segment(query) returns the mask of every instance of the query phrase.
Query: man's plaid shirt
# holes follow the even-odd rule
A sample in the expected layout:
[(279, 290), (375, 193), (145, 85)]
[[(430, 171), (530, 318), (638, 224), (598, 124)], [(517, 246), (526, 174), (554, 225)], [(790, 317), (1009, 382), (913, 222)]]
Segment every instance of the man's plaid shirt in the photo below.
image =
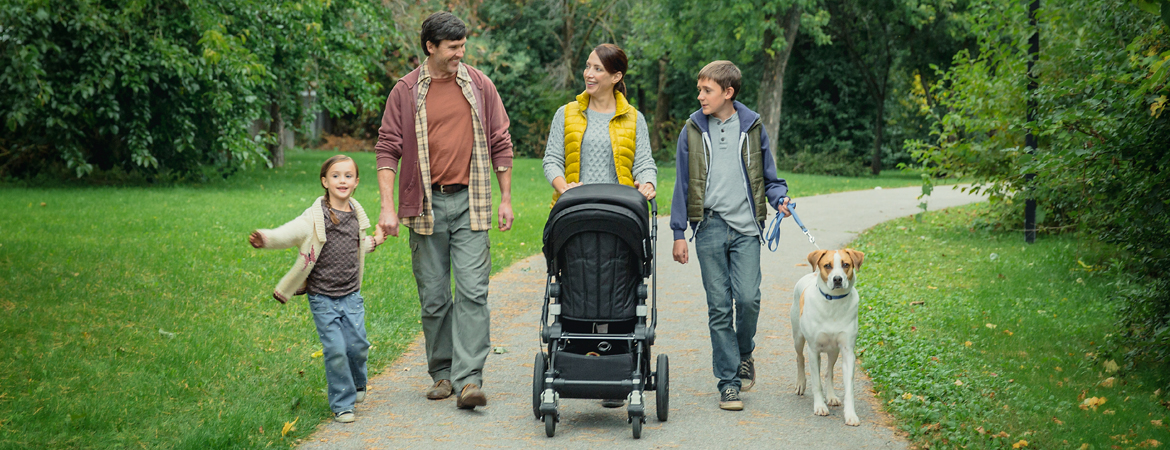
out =
[[(472, 117), (474, 141), (470, 168), (469, 205), (471, 228), (475, 231), (483, 231), (490, 230), (492, 226), (491, 175), (491, 165), (486, 134), (479, 116), (470, 77), (465, 66), (460, 63), (456, 80), (469, 104)], [(423, 235), (432, 235), (434, 228), (434, 219), (432, 206), (431, 179), (427, 122), (426, 98), (432, 78), (426, 60), (421, 64), (416, 102), (415, 129), (419, 153), (419, 164), (421, 171), (423, 191), (422, 215), (403, 218), (403, 223), (417, 233)]]

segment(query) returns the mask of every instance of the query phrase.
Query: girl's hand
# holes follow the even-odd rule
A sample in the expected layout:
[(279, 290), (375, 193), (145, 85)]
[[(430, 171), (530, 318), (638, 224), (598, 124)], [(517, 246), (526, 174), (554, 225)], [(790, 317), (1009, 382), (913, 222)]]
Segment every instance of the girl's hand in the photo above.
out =
[(266, 241), (264, 235), (258, 231), (254, 231), (250, 234), (248, 239), (250, 244), (255, 248), (264, 248)]
[(379, 246), (386, 241), (384, 230), (379, 226), (374, 226), (375, 230), (374, 240), (375, 246)]

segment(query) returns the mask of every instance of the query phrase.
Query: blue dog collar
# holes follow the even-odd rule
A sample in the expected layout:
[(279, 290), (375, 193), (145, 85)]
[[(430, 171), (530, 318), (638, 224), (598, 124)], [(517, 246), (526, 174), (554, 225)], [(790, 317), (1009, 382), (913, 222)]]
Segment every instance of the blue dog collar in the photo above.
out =
[(840, 299), (847, 297), (850, 293), (848, 292), (845, 294), (834, 296), (826, 293), (818, 287), (818, 291), (829, 301)]

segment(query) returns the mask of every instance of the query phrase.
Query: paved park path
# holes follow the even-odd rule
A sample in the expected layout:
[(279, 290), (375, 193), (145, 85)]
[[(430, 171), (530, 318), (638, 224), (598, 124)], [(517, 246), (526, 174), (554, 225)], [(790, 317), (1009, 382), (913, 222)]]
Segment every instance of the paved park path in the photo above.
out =
[[(625, 408), (603, 409), (596, 400), (562, 399), (555, 438), (546, 438), (543, 423), (535, 420), (530, 406), (533, 358), (539, 347), (538, 327), (545, 282), (545, 261), (536, 254), (498, 273), (491, 281), (492, 346), (506, 348), (506, 353), (488, 355), (483, 386), (490, 404), (472, 411), (457, 410), (454, 398), (431, 402), (422, 396), (431, 383), (427, 373), (421, 335), (396, 362), (370, 381), (368, 401), (356, 406), (357, 422), (350, 424), (325, 422), (299, 446), (304, 449), (481, 448), (587, 448), (644, 449), (648, 448), (805, 449), (905, 449), (909, 444), (897, 434), (875, 400), (869, 379), (859, 369), (855, 390), (861, 427), (844, 426), (841, 407), (832, 407), (830, 417), (813, 416), (811, 395), (795, 396), (795, 357), (788, 316), (793, 284), (810, 270), (805, 259), (814, 248), (790, 218), (783, 222), (780, 250), (762, 252), (762, 306), (756, 341), (757, 384), (750, 392), (743, 393), (745, 409), (739, 412), (720, 411), (712, 368), (705, 298), (692, 243), (690, 263), (681, 266), (671, 258), (672, 235), (666, 218), (659, 218), (657, 253), (659, 327), (652, 353), (670, 355), (670, 410), (668, 422), (659, 422), (654, 413), (654, 394), (647, 393), (647, 420), (640, 440), (633, 439)], [(797, 211), (822, 249), (843, 248), (863, 231), (879, 223), (918, 212), (920, 187), (858, 191), (799, 198)], [(943, 186), (927, 199), (932, 210), (984, 200)], [(836, 366), (837, 392), (841, 392), (840, 363)], [(864, 265), (860, 272), (864, 304)]]

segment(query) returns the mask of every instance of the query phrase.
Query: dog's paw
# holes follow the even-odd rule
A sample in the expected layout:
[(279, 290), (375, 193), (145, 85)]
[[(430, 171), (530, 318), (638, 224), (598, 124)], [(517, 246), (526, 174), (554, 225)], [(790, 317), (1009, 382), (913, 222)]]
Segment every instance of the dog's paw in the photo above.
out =
[(828, 416), (830, 412), (827, 406), (823, 403), (819, 403), (814, 405), (814, 415), (823, 416)]
[(845, 413), (845, 424), (849, 426), (860, 426), (860, 421), (858, 417), (855, 413)]
[(831, 407), (837, 407), (842, 405), (840, 404), (842, 404), (840, 399), (834, 395), (830, 395), (827, 399), (827, 405)]
[(795, 391), (796, 395), (801, 396), (803, 396), (805, 392), (806, 387), (805, 384), (801, 384), (796, 387)]

